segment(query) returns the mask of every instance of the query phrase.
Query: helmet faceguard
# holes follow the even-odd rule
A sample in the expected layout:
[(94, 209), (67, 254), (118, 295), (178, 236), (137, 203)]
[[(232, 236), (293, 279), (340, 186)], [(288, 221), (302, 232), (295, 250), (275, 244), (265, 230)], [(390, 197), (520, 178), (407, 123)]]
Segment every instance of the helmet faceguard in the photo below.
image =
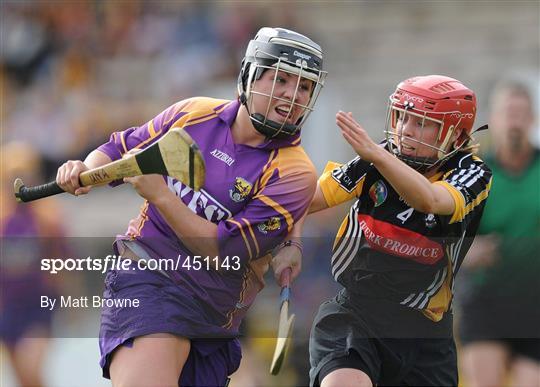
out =
[[(389, 99), (387, 122), (385, 132), (390, 151), (410, 166), (422, 172), (430, 170), (440, 165), (469, 142), (476, 113), (476, 98), (474, 92), (455, 79), (438, 75), (431, 75), (411, 78), (400, 83)], [(415, 138), (403, 136), (402, 126), (406, 119), (414, 117), (422, 132)], [(436, 144), (431, 144), (424, 141), (424, 130), (427, 126), (437, 128)], [(436, 150), (436, 157), (422, 157), (418, 155), (418, 148), (423, 146)], [(410, 155), (403, 154), (404, 141), (416, 149), (416, 154)], [(455, 132), (460, 132), (459, 137), (455, 137)]]
[[(245, 105), (253, 125), (257, 131), (269, 138), (286, 138), (297, 134), (311, 112), (323, 86), (326, 76), (326, 72), (322, 70), (322, 52), (320, 46), (305, 36), (286, 29), (265, 27), (258, 31), (255, 39), (251, 40), (246, 51), (237, 85), (241, 103)], [(297, 76), (296, 85), (293, 96), (290, 100), (276, 96), (274, 92), (279, 71)], [(253, 90), (253, 85), (263, 74), (267, 70), (274, 70), (274, 78), (270, 94), (263, 93)], [(280, 101), (288, 105), (288, 116), (280, 123), (267, 118), (273, 101)], [(295, 102), (302, 80), (308, 80), (314, 84), (309, 99), (306, 105)], [(255, 94), (264, 96), (268, 98), (268, 104), (265, 112), (255, 112), (253, 106), (253, 98)], [(302, 113), (294, 124), (286, 123), (295, 109), (301, 109)]]

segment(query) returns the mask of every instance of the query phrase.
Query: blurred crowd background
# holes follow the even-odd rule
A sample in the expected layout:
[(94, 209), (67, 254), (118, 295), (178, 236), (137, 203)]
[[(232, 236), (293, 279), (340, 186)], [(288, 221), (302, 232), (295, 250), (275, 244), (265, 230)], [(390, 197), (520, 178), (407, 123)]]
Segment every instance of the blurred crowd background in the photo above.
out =
[[(171, 1), (68, 1), (2, 1), (0, 5), (0, 110), (2, 157), (2, 218), (17, 212), (11, 193), (13, 175), (22, 174), (33, 184), (54, 179), (58, 167), (67, 159), (83, 159), (89, 151), (107, 140), (111, 132), (142, 124), (178, 100), (200, 95), (231, 99), (236, 98), (236, 79), (246, 44), (261, 26), (280, 26), (302, 32), (321, 44), (324, 50), (328, 80), (314, 111), (303, 130), (303, 144), (320, 173), (328, 159), (345, 163), (353, 154), (334, 126), (334, 113), (339, 109), (351, 111), (375, 139), (382, 139), (387, 99), (397, 83), (410, 76), (439, 73), (460, 79), (477, 93), (479, 107), (477, 127), (488, 121), (489, 96), (498, 80), (511, 77), (530, 86), (535, 108), (538, 112), (540, 43), (540, 6), (538, 1), (413, 1), (317, 2)], [(245, 324), (244, 357), (241, 370), (230, 385), (234, 386), (302, 386), (308, 383), (307, 339), (311, 322), (321, 302), (333, 296), (337, 288), (329, 275), (329, 254), (334, 234), (346, 208), (341, 207), (307, 219), (305, 230), (304, 271), (293, 287), (292, 309), (297, 315), (293, 343), (284, 372), (276, 378), (268, 375), (278, 317), (278, 289), (271, 274)], [(27, 230), (26, 236), (62, 238), (83, 257), (85, 244), (106, 255), (115, 234), (123, 232), (129, 219), (136, 215), (143, 200), (126, 187), (95, 189), (84, 199), (63, 195), (42, 201), (39, 218), (43, 216), (46, 232)], [(99, 312), (90, 310), (62, 311), (53, 317), (48, 344), (21, 353), (29, 366), (44, 362), (43, 373), (46, 386), (93, 386), (109, 384), (100, 375), (96, 334), (99, 327)], [(73, 273), (55, 281), (60, 293), (101, 294), (103, 274)], [(1, 349), (0, 386), (17, 385), (7, 349)], [(484, 153), (491, 147), (490, 132), (478, 136)], [(12, 257), (2, 248), (2, 275)], [(537, 121), (531, 140), (538, 145), (540, 136)], [(5, 149), (4, 145), (19, 142), (19, 152)], [(40, 360), (31, 355), (33, 350), (44, 353)], [(32, 338), (42, 338), (48, 335), (37, 332)]]

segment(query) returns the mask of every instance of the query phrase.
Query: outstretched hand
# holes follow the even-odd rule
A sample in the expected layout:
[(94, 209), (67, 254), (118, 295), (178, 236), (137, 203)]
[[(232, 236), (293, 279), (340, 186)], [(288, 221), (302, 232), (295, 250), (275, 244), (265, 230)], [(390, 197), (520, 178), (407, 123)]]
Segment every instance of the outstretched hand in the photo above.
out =
[(338, 111), (336, 115), (336, 123), (339, 127), (344, 138), (353, 148), (359, 156), (366, 161), (373, 162), (377, 157), (381, 149), (369, 136), (365, 130), (353, 117), (351, 112), (346, 113), (342, 111)]

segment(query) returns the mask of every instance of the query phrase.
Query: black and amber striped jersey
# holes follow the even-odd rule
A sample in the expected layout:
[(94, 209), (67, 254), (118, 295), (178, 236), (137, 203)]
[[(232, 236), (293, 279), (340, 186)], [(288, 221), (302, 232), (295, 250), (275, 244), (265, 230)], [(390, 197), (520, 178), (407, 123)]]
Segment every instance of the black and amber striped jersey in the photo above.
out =
[(340, 226), (334, 243), (331, 261), (331, 268), (334, 279), (344, 286), (350, 293), (368, 297), (383, 298), (420, 311), (433, 321), (441, 320), (445, 312), (451, 309), (455, 276), (475, 236), (491, 185), (491, 172), (481, 159), (470, 153), (458, 152), (446, 162), (430, 180), (446, 187), (456, 202), (454, 214), (446, 216), (422, 213), (409, 206), (372, 164), (358, 157), (343, 165), (329, 162), (318, 183), (329, 207), (357, 198)]

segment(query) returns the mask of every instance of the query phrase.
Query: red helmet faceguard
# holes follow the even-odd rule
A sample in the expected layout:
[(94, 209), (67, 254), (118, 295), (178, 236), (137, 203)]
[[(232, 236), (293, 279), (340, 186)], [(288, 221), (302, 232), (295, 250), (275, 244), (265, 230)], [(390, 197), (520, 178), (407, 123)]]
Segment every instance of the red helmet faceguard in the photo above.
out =
[[(397, 156), (411, 166), (418, 170), (425, 171), (439, 165), (465, 145), (470, 138), (476, 114), (476, 98), (474, 92), (455, 79), (439, 75), (429, 75), (410, 78), (400, 83), (389, 99), (389, 105), (387, 123), (385, 132), (390, 149)], [(401, 155), (401, 146), (403, 137), (400, 124), (407, 113), (422, 118), (422, 127), (426, 121), (435, 122), (439, 128), (436, 145), (428, 144), (422, 141), (422, 136), (418, 139), (407, 138), (407, 141), (411, 141), (437, 150), (437, 157), (431, 158)], [(461, 134), (450, 144), (454, 133), (461, 129)]]

